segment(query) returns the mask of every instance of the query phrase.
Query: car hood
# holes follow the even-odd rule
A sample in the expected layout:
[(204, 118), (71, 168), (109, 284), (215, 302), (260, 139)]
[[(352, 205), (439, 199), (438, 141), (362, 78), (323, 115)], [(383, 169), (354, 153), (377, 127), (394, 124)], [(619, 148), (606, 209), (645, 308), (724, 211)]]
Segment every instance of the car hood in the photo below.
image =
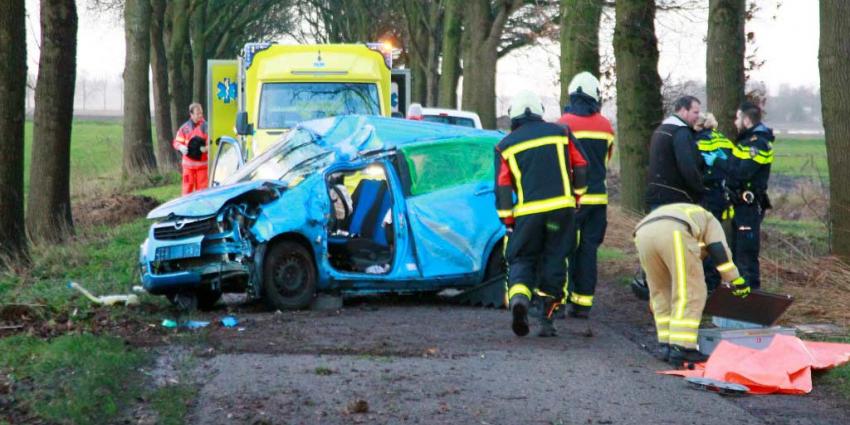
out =
[(212, 215), (217, 213), (225, 203), (232, 199), (251, 191), (270, 186), (280, 187), (284, 186), (280, 182), (268, 180), (258, 180), (202, 190), (170, 201), (156, 208), (148, 213), (147, 219), (160, 219), (168, 217), (203, 217)]

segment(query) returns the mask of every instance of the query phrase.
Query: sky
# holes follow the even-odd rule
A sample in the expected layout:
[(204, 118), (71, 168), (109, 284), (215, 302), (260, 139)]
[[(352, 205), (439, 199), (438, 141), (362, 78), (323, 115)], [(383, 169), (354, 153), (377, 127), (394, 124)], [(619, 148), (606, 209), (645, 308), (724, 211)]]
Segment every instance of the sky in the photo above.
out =
[[(757, 57), (765, 62), (762, 68), (752, 73), (751, 80), (764, 82), (770, 92), (775, 92), (782, 85), (819, 87), (817, 60), (819, 25), (817, 0), (758, 0), (761, 9), (745, 30), (755, 32)], [(672, 81), (705, 80), (705, 38), (707, 31), (707, 0), (701, 0), (705, 7), (697, 10), (673, 14), (660, 13), (656, 21), (656, 33), (659, 39), (660, 58), (659, 71), (662, 78)], [(124, 41), (121, 17), (113, 13), (96, 13), (89, 10), (89, 0), (78, 0), (79, 18), (78, 43), (78, 77), (118, 82), (121, 77), (124, 64)], [(523, 88), (533, 90), (543, 97), (558, 98), (558, 43), (517, 50), (498, 63), (497, 92), (502, 102)], [(38, 0), (27, 0), (29, 69), (32, 74), (37, 69), (38, 55)], [(613, 32), (613, 13), (609, 12), (603, 19), (600, 32), (601, 54), (613, 55), (610, 43)]]

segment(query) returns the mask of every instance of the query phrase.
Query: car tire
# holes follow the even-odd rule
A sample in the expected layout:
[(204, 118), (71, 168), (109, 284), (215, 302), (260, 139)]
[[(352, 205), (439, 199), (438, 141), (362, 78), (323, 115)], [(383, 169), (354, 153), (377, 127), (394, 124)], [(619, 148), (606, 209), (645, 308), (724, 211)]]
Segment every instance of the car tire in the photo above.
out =
[(204, 311), (208, 311), (212, 310), (221, 297), (223, 293), (219, 290), (213, 290), (207, 287), (203, 287), (198, 289), (196, 293), (197, 299), (197, 305), (198, 309)]
[(293, 241), (280, 241), (272, 246), (266, 254), (263, 269), (263, 288), (265, 301), (271, 308), (279, 310), (287, 310), (302, 309), (308, 307), (316, 294), (317, 282), (317, 274), (311, 253), (302, 245)]
[(507, 264), (502, 251), (502, 243), (495, 245), (490, 255), (489, 255), (485, 270), (483, 281), (485, 282), (507, 273)]

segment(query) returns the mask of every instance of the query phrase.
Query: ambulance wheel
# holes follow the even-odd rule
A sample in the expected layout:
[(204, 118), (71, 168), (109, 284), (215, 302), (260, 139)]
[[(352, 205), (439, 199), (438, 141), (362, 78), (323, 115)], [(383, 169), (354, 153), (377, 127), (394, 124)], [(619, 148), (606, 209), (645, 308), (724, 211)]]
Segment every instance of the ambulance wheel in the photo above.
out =
[(287, 310), (302, 309), (308, 307), (316, 294), (317, 282), (317, 274), (311, 253), (299, 243), (292, 241), (281, 241), (274, 244), (266, 255), (263, 270), (263, 284), (265, 301), (271, 308), (279, 310)]

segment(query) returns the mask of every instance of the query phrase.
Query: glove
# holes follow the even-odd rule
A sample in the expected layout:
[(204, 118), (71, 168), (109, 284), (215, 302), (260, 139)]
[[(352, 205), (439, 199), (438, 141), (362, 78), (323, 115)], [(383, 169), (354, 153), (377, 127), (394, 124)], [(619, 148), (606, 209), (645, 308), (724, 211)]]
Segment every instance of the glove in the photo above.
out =
[(739, 277), (731, 282), (732, 286), (732, 293), (733, 295), (741, 298), (745, 298), (751, 293), (751, 289), (749, 284), (743, 277)]
[(710, 167), (712, 166), (715, 161), (718, 157), (717, 151), (713, 151), (709, 152), (705, 152), (701, 153), (704, 159), (705, 164)]
[(179, 152), (183, 155), (186, 155), (188, 151), (188, 147), (184, 145), (180, 145), (178, 148)]
[(717, 157), (717, 159), (723, 160), (727, 160), (728, 159), (728, 155), (721, 149), (717, 149), (719, 150), (713, 151), (716, 153)]

